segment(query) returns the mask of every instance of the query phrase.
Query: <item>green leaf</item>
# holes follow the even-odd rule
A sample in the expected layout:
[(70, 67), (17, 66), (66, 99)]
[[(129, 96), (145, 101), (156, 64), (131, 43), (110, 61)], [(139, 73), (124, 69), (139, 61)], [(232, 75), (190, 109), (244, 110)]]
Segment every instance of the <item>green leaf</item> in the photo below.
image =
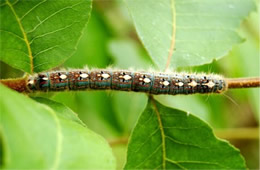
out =
[[(259, 18), (259, 10), (258, 13), (252, 13), (248, 19), (243, 23), (242, 28), (239, 33), (244, 37), (246, 37), (246, 42), (236, 47), (232, 50), (228, 56), (229, 60), (222, 61), (228, 64), (226, 65), (231, 65), (232, 67), (228, 67), (228, 71), (226, 68), (229, 77), (259, 77), (260, 75), (259, 69), (260, 65), (259, 52), (259, 39), (260, 39), (259, 35), (260, 29), (259, 30), (260, 25)], [(236, 97), (233, 99), (240, 99), (242, 104), (248, 103), (253, 108), (251, 108), (254, 114), (257, 121), (259, 121), (260, 117), (260, 112), (259, 103), (260, 97), (259, 88), (253, 88), (245, 90), (248, 92), (247, 97), (237, 94), (245, 92), (244, 90), (234, 91), (231, 92), (232, 96)], [(260, 3), (258, 3), (258, 11), (260, 8)]]
[(152, 63), (149, 59), (149, 56), (146, 54), (142, 53), (140, 46), (135, 42), (133, 40), (129, 39), (123, 40), (125, 39), (114, 39), (109, 42), (109, 46), (108, 46), (110, 54), (112, 55), (115, 61), (115, 65), (117, 68), (124, 69), (134, 68), (135, 69), (148, 69), (151, 67)]
[(174, 68), (182, 66), (188, 66), (199, 65), (211, 62), (213, 59), (217, 59), (226, 55), (233, 45), (241, 42), (241, 38), (237, 35), (236, 30), (243, 18), (247, 16), (249, 12), (256, 8), (252, 0), (186, 0), (165, 0), (161, 1), (153, 0), (125, 0), (128, 6), (134, 22), (138, 34), (146, 49), (157, 66), (162, 70), (166, 68)]
[(1, 1), (0, 8), (1, 12), (0, 17), (1, 22), (0, 29), (1, 34), (0, 43), (1, 50), (0, 59), (13, 67), (29, 73), (39, 72), (56, 67), (72, 55), (75, 50), (76, 45), (89, 18), (91, 9), (91, 0), (61, 0), (57, 1), (49, 0), (40, 0), (30, 1), (22, 0), (18, 1), (10, 0)]
[(57, 113), (55, 114), (57, 114), (62, 117), (72, 120), (84, 126), (86, 126), (79, 118), (77, 114), (70, 109), (70, 108), (65, 106), (65, 105), (48, 99), (41, 97), (36, 97), (33, 99), (40, 103), (47, 105)]
[[(212, 106), (207, 103), (207, 101), (206, 101), (208, 96), (198, 95), (157, 95), (159, 96), (154, 96), (155, 99), (166, 106), (177, 109), (182, 110), (189, 112), (192, 112), (192, 114), (207, 122), (210, 122), (210, 110), (209, 110)], [(188, 105), (186, 104), (189, 103)]]
[(92, 91), (72, 92), (71, 93), (65, 92), (61, 93), (57, 93), (52, 99), (56, 101), (64, 104), (72, 109), (79, 114), (80, 118), (87, 124), (89, 128), (101, 135), (107, 137), (107, 133), (115, 133), (118, 137), (118, 135), (123, 133), (123, 125), (120, 121), (113, 109), (113, 104), (111, 96), (113, 96), (109, 92), (103, 91), (96, 91)]
[(131, 132), (138, 118), (141, 114), (145, 108), (147, 104), (148, 99), (146, 94), (138, 93), (134, 93), (128, 94), (131, 92), (114, 92), (111, 98), (111, 99), (113, 102), (113, 109), (114, 111), (117, 115), (117, 117), (123, 126), (125, 134), (126, 133)]
[[(4, 156), (3, 164), (5, 169), (64, 169), (83, 169), (90, 168), (92, 169), (115, 168), (115, 161), (111, 149), (103, 138), (83, 126), (72, 118), (75, 115), (68, 116), (68, 112), (67, 109), (57, 103), (45, 101), (45, 103), (49, 103), (53, 109), (52, 109), (46, 105), (38, 103), (25, 96), (0, 85), (1, 96), (0, 97), (1, 118), (0, 123), (0, 128), (3, 140)], [(59, 113), (54, 112), (59, 110)], [(60, 115), (64, 113), (66, 115)]]
[(111, 60), (107, 53), (107, 41), (108, 41), (110, 37), (110, 33), (105, 24), (102, 17), (99, 13), (96, 12), (95, 8), (94, 8), (91, 13), (91, 17), (89, 21), (88, 25), (84, 30), (83, 35), (79, 43), (76, 51), (64, 64), (65, 67), (70, 68), (83, 68), (87, 66), (91, 68), (93, 67), (96, 68), (104, 68), (108, 66), (110, 64)]
[(126, 169), (195, 169), (246, 169), (244, 160), (237, 149), (236, 149), (228, 143), (216, 138), (211, 129), (207, 124), (194, 116), (179, 110), (172, 109), (164, 106), (152, 99), (151, 99), (146, 109), (140, 118), (132, 134), (128, 148)]

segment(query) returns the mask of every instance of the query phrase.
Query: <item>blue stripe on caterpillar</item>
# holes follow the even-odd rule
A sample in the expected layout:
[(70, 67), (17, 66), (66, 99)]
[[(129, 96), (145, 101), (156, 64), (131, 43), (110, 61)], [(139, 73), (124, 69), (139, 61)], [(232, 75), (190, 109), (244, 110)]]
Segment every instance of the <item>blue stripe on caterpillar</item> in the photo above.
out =
[(124, 70), (110, 70), (103, 69), (99, 70), (79, 70), (61, 71), (57, 71), (42, 73), (29, 77), (28, 80), (27, 86), (30, 91), (55, 91), (74, 90), (97, 89), (106, 89), (126, 91), (132, 91), (143, 92), (153, 94), (169, 94), (173, 95), (180, 94), (208, 93), (221, 93), (227, 89), (227, 84), (222, 76), (210, 74), (210, 75), (199, 74), (177, 73), (144, 72)]

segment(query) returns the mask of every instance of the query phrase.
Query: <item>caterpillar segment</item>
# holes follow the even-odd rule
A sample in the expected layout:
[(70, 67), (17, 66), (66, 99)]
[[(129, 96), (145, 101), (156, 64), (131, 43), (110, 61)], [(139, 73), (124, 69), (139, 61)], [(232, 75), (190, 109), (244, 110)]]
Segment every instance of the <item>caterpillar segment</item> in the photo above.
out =
[(227, 90), (227, 85), (223, 77), (217, 75), (209, 74), (211, 75), (180, 73), (170, 73), (148, 72), (144, 72), (124, 70), (109, 70), (103, 69), (101, 70), (80, 70), (60, 71), (56, 71), (44, 73), (40, 73), (29, 77), (27, 81), (27, 87), (31, 92), (40, 91), (61, 91), (68, 90), (107, 89), (125, 91), (131, 91), (142, 92), (152, 94), (168, 94), (172, 95), (183, 94), (206, 93), (220, 93)]

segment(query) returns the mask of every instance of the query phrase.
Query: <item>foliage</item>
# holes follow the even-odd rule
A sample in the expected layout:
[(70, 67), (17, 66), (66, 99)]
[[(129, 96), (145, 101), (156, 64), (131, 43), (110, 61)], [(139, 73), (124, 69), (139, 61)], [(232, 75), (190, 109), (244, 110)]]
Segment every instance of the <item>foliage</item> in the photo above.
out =
[(87, 0), (65, 1), (67, 0), (53, 1), (40, 0), (36, 1), (12, 1), (6, 0), (1, 2), (1, 22), (1, 34), (1, 60), (14, 67), (29, 73), (39, 72), (53, 68), (65, 61), (75, 51), (75, 47), (77, 43), (82, 31), (88, 20), (91, 8), (91, 1)]
[[(5, 168), (10, 169), (16, 168), (27, 169), (34, 169), (38, 168), (45, 169), (57, 169), (78, 168), (82, 169), (89, 168), (93, 168), (97, 169), (102, 168), (115, 168), (115, 161), (111, 150), (106, 142), (102, 138), (91, 131), (79, 120), (76, 114), (65, 106), (48, 100), (49, 99), (36, 99), (44, 104), (37, 103), (29, 98), (12, 91), (1, 85), (0, 88), (1, 93), (5, 93), (6, 97), (0, 99), (1, 115), (1, 129), (4, 140), (4, 145), (5, 159), (4, 157)], [(16, 107), (12, 106), (14, 102)], [(101, 165), (99, 161), (103, 162)]]
[(241, 38), (237, 35), (236, 30), (241, 21), (254, 7), (253, 1), (235, 0), (237, 1), (223, 0), (194, 0), (188, 1), (178, 0), (170, 1), (136, 0), (126, 0), (133, 18), (138, 33), (148, 52), (157, 66), (162, 70), (167, 66), (169, 61), (171, 67), (190, 66), (199, 65), (212, 62), (212, 60), (224, 56), (231, 48), (236, 43), (241, 42)]
[[(115, 169), (117, 160), (117, 168), (134, 169), (160, 168), (201, 169), (236, 169), (257, 168), (259, 157), (251, 155), (258, 154), (257, 143), (251, 142), (254, 152), (243, 152), (244, 148), (240, 147), (242, 154), (228, 142), (217, 138), (214, 133), (215, 128), (229, 128), (258, 125), (259, 109), (259, 89), (235, 91), (227, 93), (238, 103), (238, 107), (222, 96), (151, 96), (127, 92), (107, 92), (101, 91), (71, 92), (32, 94), (28, 97), (0, 85), (0, 156), (0, 164), (3, 168), (42, 169), (95, 169)], [(215, 72), (231, 77), (246, 76), (259, 76), (259, 58), (255, 58), (259, 52), (259, 33), (258, 16), (253, 12), (238, 32), (241, 21), (255, 9), (254, 0), (193, 0), (189, 1), (179, 0), (132, 0), (118, 1), (64, 0), (44, 0), (30, 1), (0, 0), (0, 42), (1, 78), (19, 77), (24, 73), (31, 74), (57, 68), (107, 67), (143, 69), (155, 69), (164, 70), (169, 66), (170, 70), (200, 71)], [(124, 144), (113, 145), (114, 141), (124, 141), (131, 133), (131, 138), (128, 146)], [(108, 140), (113, 149), (113, 153), (104, 138)], [(240, 45), (235, 45), (241, 42), (244, 37), (247, 41)]]
[[(192, 169), (190, 168), (199, 169), (207, 168), (212, 169), (244, 169), (246, 168), (243, 160), (238, 151), (236, 151), (225, 142), (216, 139), (208, 125), (188, 113), (179, 110), (168, 108), (155, 101), (154, 99), (151, 99), (133, 131), (128, 150), (126, 169), (150, 169), (154, 168), (159, 169)], [(151, 133), (147, 133), (147, 131), (151, 131)]]

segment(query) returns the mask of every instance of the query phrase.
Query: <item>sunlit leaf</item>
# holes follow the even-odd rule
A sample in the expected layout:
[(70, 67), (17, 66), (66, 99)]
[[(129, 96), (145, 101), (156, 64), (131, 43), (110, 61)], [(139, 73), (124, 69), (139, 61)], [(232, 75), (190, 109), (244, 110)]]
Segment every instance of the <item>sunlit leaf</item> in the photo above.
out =
[(142, 52), (140, 46), (133, 41), (129, 39), (125, 40), (121, 39), (113, 39), (113, 40), (109, 42), (109, 46), (108, 46), (110, 54), (111, 54), (115, 61), (115, 67), (122, 69), (128, 69), (130, 68), (142, 70), (148, 69), (151, 67), (152, 63), (147, 55)]
[(138, 34), (146, 49), (157, 66), (162, 70), (166, 68), (175, 68), (181, 66), (188, 66), (199, 65), (211, 62), (213, 59), (222, 57), (227, 54), (234, 44), (241, 42), (242, 40), (238, 35), (236, 31), (242, 19), (251, 11), (255, 8), (254, 1), (250, 0), (164, 0), (160, 1), (156, 0), (125, 0), (128, 6), (134, 22)]
[(75, 50), (76, 45), (89, 18), (91, 7), (91, 0), (60, 0), (56, 1), (50, 0), (39, 0), (31, 1), (21, 0), (17, 1), (11, 0), (1, 1), (0, 10), (1, 10), (0, 17), (1, 22), (0, 27), (1, 36), (0, 41), (0, 59), (11, 66), (29, 73), (38, 72), (50, 69), (59, 65), (72, 55)]

